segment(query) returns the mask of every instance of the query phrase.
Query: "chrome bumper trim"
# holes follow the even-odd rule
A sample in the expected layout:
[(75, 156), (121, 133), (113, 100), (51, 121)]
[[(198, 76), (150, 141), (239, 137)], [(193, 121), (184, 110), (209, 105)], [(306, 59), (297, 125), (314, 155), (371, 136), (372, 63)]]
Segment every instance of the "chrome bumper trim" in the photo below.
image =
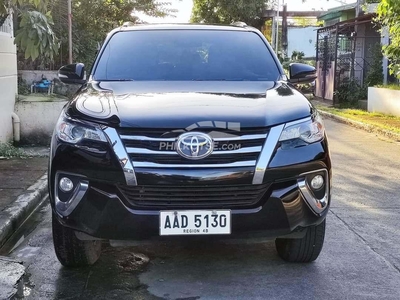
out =
[(142, 168), (176, 168), (174, 169), (185, 168), (195, 169), (198, 168), (221, 168), (242, 167), (254, 166), (256, 165), (256, 161), (241, 161), (232, 163), (222, 164), (162, 164), (147, 162), (136, 162), (134, 161), (133, 163), (135, 167)]
[(133, 166), (124, 146), (116, 130), (109, 127), (103, 130), (108, 138), (109, 142), (113, 149), (123, 170), (127, 186), (137, 186), (137, 181)]
[[(158, 155), (178, 155), (178, 152), (174, 151), (160, 151), (152, 150), (144, 148), (126, 147), (127, 153), (134, 154)], [(251, 153), (256, 152), (260, 152), (262, 148), (261, 146), (255, 146), (253, 147), (246, 147), (238, 149), (232, 150), (225, 150), (215, 151), (210, 154), (212, 155), (219, 155), (236, 154)]]
[[(329, 203), (330, 184), (328, 171), (325, 169), (317, 170), (301, 174), (299, 179), (297, 181), (298, 186), (305, 200), (309, 205), (314, 212), (318, 214), (322, 213), (327, 207)], [(317, 173), (320, 172), (325, 172), (325, 193), (323, 199), (318, 199), (314, 197), (308, 184), (304, 176), (310, 174)]]
[[(58, 194), (58, 190), (59, 174), (57, 174), (55, 178), (55, 208), (58, 214), (62, 216), (62, 217), (66, 217), (72, 213), (80, 202), (86, 193), (89, 187), (89, 181), (85, 180), (80, 180), (79, 184), (76, 187), (72, 194), (72, 195), (68, 201), (64, 202), (59, 199)], [(62, 173), (65, 174), (67, 173)]]
[[(263, 139), (268, 135), (266, 134), (254, 134), (256, 135), (251, 135), (235, 136), (229, 137), (213, 138), (213, 140), (218, 142), (223, 141), (231, 141), (248, 140)], [(119, 137), (123, 140), (134, 140), (145, 141), (174, 142), (178, 139), (176, 138), (156, 138), (144, 136), (136, 136), (122, 135)]]
[(264, 144), (256, 165), (255, 172), (253, 179), (253, 184), (263, 184), (264, 175), (275, 149), (281, 134), (283, 130), (285, 125), (282, 124), (271, 128)]

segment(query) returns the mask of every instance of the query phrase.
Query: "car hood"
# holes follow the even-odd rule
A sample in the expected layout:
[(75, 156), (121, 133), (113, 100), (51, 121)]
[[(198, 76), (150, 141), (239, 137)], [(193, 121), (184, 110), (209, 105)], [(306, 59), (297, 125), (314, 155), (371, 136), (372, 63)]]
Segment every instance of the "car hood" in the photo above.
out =
[(69, 105), (69, 112), (77, 115), (81, 118), (113, 126), (144, 128), (188, 128), (200, 126), (204, 124), (217, 124), (214, 122), (222, 122), (243, 128), (258, 127), (266, 127), (308, 117), (312, 112), (312, 106), (304, 96), (291, 86), (282, 82), (198, 82), (92, 82), (83, 87)]

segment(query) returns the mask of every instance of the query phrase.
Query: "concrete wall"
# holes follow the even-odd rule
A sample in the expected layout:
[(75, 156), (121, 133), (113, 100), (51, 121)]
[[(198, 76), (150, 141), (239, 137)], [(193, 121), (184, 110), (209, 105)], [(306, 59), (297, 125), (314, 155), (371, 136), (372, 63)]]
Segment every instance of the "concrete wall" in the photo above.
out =
[(368, 111), (373, 112), (379, 112), (391, 115), (400, 116), (400, 90), (394, 90), (382, 88), (368, 87)]
[(300, 27), (302, 28), (294, 27), (288, 27), (288, 56), (290, 57), (294, 51), (303, 51), (306, 57), (316, 57), (316, 46), (317, 34), (316, 30), (320, 27), (315, 27), (309, 26), (311, 27)]
[(70, 97), (76, 93), (80, 86), (78, 85), (66, 85), (60, 82), (58, 78), (58, 70), (53, 71), (37, 70), (18, 70), (18, 77), (25, 81), (25, 83), (29, 86), (35, 82), (41, 81), (43, 77), (48, 80), (53, 81), (54, 85), (53, 92), (56, 94), (65, 96)]
[(0, 142), (5, 142), (11, 140), (13, 131), (12, 124), (12, 119), (11, 115), (14, 110), (15, 99), (17, 92), (17, 68), (16, 47), (14, 44), (12, 24), (10, 16), (9, 18), (0, 29)]
[(27, 84), (31, 84), (34, 82), (40, 81), (42, 79), (42, 75), (44, 77), (48, 80), (53, 81), (56, 77), (57, 79), (58, 71), (54, 71), (36, 70), (18, 70), (18, 75), (21, 79), (25, 80)]
[(17, 102), (15, 106), (15, 111), (21, 119), (21, 144), (33, 144), (48, 145), (59, 115), (63, 107), (67, 101), (38, 102), (25, 102)]

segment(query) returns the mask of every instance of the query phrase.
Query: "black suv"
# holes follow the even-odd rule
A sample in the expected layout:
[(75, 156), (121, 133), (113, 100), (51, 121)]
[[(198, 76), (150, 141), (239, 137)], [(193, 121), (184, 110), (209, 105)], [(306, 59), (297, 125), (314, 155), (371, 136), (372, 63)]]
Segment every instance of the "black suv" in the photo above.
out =
[(330, 204), (331, 162), (324, 126), (316, 110), (293, 85), (315, 81), (315, 69), (309, 65), (291, 64), (288, 79), (268, 42), (258, 30), (247, 26), (175, 25), (142, 25), (138, 26), (123, 26), (109, 33), (87, 78), (83, 63), (61, 67), (59, 77), (63, 83), (83, 85), (62, 111), (52, 137), (49, 170), (49, 186), (53, 217), (53, 236), (56, 255), (65, 267), (92, 264), (99, 258), (102, 241), (117, 243), (123, 240), (168, 239), (178, 235), (185, 239), (199, 240), (195, 236), (219, 235), (218, 238), (276, 238), (276, 250), (284, 260), (295, 262), (310, 262), (317, 258), (322, 248), (325, 234), (325, 219)]

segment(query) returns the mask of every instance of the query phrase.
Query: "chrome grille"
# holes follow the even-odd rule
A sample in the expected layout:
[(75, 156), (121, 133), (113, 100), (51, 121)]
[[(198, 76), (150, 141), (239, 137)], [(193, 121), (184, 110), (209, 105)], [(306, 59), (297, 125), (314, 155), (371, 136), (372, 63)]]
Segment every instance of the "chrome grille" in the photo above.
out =
[(258, 204), (268, 190), (268, 184), (263, 184), (259, 185), (251, 185), (221, 186), (217, 185), (213, 186), (192, 186), (188, 185), (184, 186), (130, 186), (122, 185), (118, 187), (124, 198), (131, 206), (143, 208), (155, 208), (166, 207), (170, 208), (207, 207), (211, 207), (216, 208), (216, 204), (219, 207), (250, 207)]
[[(238, 167), (255, 166), (263, 146), (268, 133), (266, 129), (262, 128), (241, 129), (241, 132), (231, 131), (226, 131), (211, 129), (195, 129), (198, 131), (206, 133), (212, 137), (216, 147), (211, 155), (203, 159), (197, 160), (192, 160), (182, 157), (175, 151), (174, 146), (177, 139), (183, 132), (182, 130), (168, 130), (140, 129), (130, 129), (121, 128), (118, 132), (134, 167), (163, 168), (181, 168), (234, 167)], [(164, 147), (160, 147), (163, 143)]]

